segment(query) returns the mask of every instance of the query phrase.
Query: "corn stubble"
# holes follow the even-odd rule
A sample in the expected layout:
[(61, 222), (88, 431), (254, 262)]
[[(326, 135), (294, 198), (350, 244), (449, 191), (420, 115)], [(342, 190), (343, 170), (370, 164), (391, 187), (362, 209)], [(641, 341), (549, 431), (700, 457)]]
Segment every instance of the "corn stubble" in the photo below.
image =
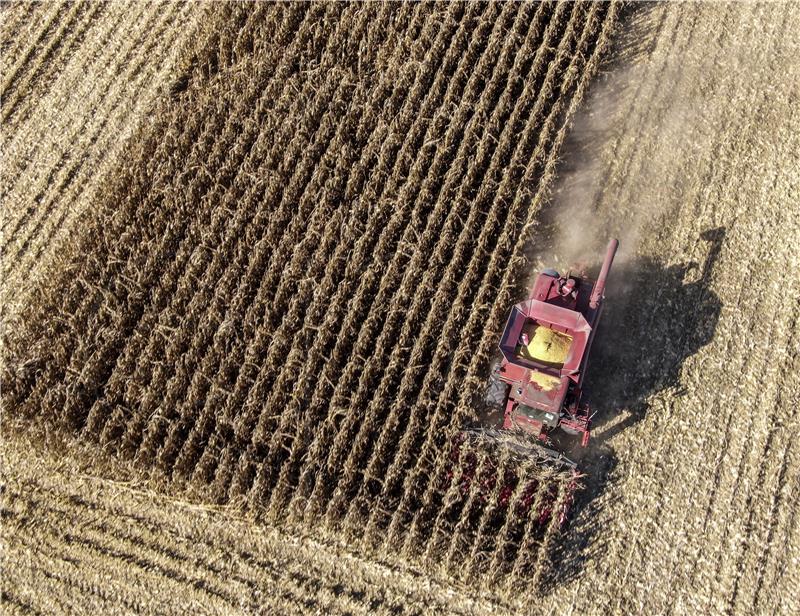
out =
[[(398, 553), (455, 578), (506, 587), (542, 576), (561, 516), (538, 517), (543, 502), (559, 511), (570, 497), (571, 474), (548, 471), (495, 452), (454, 450), (454, 443), (482, 390), (499, 329), (527, 265), (523, 250), (538, 209), (547, 197), (568, 124), (607, 46), (618, 8), (612, 4), (270, 4), (213, 6), (204, 32), (184, 55), (170, 95), (100, 191), (96, 223), (79, 237), (63, 268), (38, 289), (5, 342), (9, 360), (3, 379), (4, 404), (14, 415), (54, 425), (136, 464), (144, 473), (192, 489), (217, 503), (245, 502), (273, 523), (346, 537), (352, 548), (368, 554)], [(487, 492), (462, 479), (469, 464), (478, 477), (488, 469), (510, 480), (511, 494), (500, 500), (500, 480)], [(2, 117), (16, 118), (23, 85), (10, 83)]]
[(453, 594), (450, 587), (432, 578), (428, 571), (363, 559), (311, 537), (293, 537), (278, 529), (264, 527), (223, 508), (183, 502), (140, 489), (135, 482), (96, 478), (96, 464), (86, 469), (63, 450), (56, 454), (10, 443), (0, 451), (0, 478), (4, 484), (3, 523), (0, 533), (3, 549), (4, 569), (2, 595), (4, 614), (184, 613), (188, 610), (221, 614), (321, 613), (330, 614), (417, 614), (426, 609), (433, 613), (488, 614), (500, 607), (497, 602)]

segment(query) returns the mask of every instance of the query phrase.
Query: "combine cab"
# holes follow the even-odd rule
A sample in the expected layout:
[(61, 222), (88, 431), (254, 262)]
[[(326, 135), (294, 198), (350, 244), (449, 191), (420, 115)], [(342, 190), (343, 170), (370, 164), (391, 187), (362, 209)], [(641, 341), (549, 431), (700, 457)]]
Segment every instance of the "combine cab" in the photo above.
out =
[(492, 374), (490, 401), (503, 410), (502, 430), (525, 434), (545, 447), (544, 455), (565, 461), (552, 439), (559, 431), (580, 437), (580, 444), (585, 447), (590, 439), (591, 411), (582, 400), (582, 384), (586, 374), (589, 352), (602, 311), (606, 279), (618, 246), (618, 240), (610, 240), (597, 282), (578, 275), (562, 275), (553, 270), (545, 270), (538, 275), (528, 298), (513, 307), (499, 345), (503, 357)]

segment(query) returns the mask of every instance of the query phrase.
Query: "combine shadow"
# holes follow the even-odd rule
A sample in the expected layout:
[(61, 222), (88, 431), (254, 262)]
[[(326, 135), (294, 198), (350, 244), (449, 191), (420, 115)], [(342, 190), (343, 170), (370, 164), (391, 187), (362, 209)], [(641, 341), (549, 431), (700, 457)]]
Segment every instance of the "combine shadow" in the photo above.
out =
[(721, 300), (709, 287), (710, 277), (724, 241), (725, 228), (715, 228), (702, 233), (700, 238), (707, 243), (705, 261), (666, 266), (651, 258), (640, 258), (614, 265), (607, 288), (605, 310), (593, 347), (584, 393), (596, 414), (593, 421), (593, 442), (581, 456), (581, 468), (586, 475), (583, 489), (577, 496), (573, 516), (554, 551), (542, 591), (546, 592), (579, 576), (587, 559), (604, 551), (601, 510), (609, 501), (600, 497), (613, 482), (618, 456), (610, 445), (612, 438), (645, 418), (649, 410), (647, 399), (666, 388), (678, 388), (683, 362), (712, 340), (722, 308)]
[[(651, 258), (640, 258), (618, 265), (608, 283), (606, 309), (593, 346), (590, 370), (586, 378), (586, 390), (596, 412), (592, 425), (602, 443), (644, 418), (647, 412), (647, 398), (654, 393), (677, 384), (684, 361), (710, 342), (713, 337), (722, 307), (721, 301), (709, 287), (710, 278), (724, 241), (725, 229), (721, 227), (706, 231), (699, 237), (707, 243), (705, 260), (701, 263), (695, 262), (666, 266)], [(629, 413), (625, 419), (606, 427), (618, 417), (620, 408)]]

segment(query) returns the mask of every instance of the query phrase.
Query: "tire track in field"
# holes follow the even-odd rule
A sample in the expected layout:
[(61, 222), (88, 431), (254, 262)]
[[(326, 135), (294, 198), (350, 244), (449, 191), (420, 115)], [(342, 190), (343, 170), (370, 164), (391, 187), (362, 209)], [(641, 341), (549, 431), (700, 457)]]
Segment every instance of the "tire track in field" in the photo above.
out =
[[(680, 223), (689, 225), (691, 230), (685, 230), (680, 227), (670, 238), (671, 245), (664, 251), (670, 254), (680, 254), (682, 243), (688, 237), (695, 237), (698, 232), (695, 221), (697, 217), (689, 214), (697, 201), (697, 192), (689, 192), (689, 197), (681, 200), (682, 208), (673, 214)], [(686, 356), (680, 349), (687, 344), (687, 338), (683, 332), (675, 332), (673, 339), (678, 343), (670, 342), (668, 346), (674, 349), (671, 353), (665, 353), (660, 365), (661, 369), (655, 372), (667, 372), (675, 357)], [(708, 165), (694, 182), (697, 187), (707, 185), (716, 172), (714, 162), (727, 144), (723, 140), (713, 144), (718, 156), (712, 156)], [(661, 461), (671, 459), (673, 443), (668, 442), (656, 453), (649, 453), (650, 463), (661, 466)], [(661, 308), (653, 312), (648, 328), (655, 328), (659, 322), (669, 322), (668, 312), (674, 309), (661, 302)], [(664, 429), (674, 421), (671, 414), (676, 410), (671, 404), (664, 413), (659, 413), (658, 419)], [(717, 37), (716, 47), (722, 52), (724, 42), (735, 38), (735, 31), (731, 26), (722, 28), (728, 38)], [(719, 54), (711, 55), (705, 53), (702, 61), (712, 66), (719, 61)], [(702, 296), (694, 300), (695, 305), (703, 305), (706, 298)], [(644, 471), (649, 477), (657, 472), (656, 468)], [(728, 11), (725, 16), (729, 18), (737, 16), (736, 12)], [(656, 520), (650, 520), (651, 528), (657, 528)], [(629, 557), (626, 561), (631, 567), (634, 561)], [(670, 101), (665, 101), (666, 110), (670, 108)], [(640, 167), (645, 164), (642, 160)], [(699, 245), (695, 239), (695, 246)]]
[[(652, 312), (647, 329), (656, 328), (659, 322), (667, 322), (669, 307), (660, 298), (666, 295), (659, 295), (660, 309)], [(680, 200), (682, 210), (672, 213), (680, 223), (686, 222), (690, 224), (695, 217), (688, 215), (693, 202), (692, 192), (689, 197)], [(665, 249), (660, 249), (666, 254), (679, 254), (681, 249), (679, 242), (686, 237), (695, 237), (690, 231), (683, 230), (670, 236), (671, 246)], [(665, 353), (661, 363), (661, 372), (667, 371), (674, 357), (680, 356), (680, 346), (669, 343), (675, 350), (671, 353)], [(669, 460), (669, 452), (662, 448), (656, 456), (652, 451), (648, 455), (651, 464), (659, 464), (659, 460)], [(664, 413), (658, 413), (658, 419), (664, 427), (670, 425), (670, 413), (675, 410), (670, 406)], [(704, 54), (703, 62), (713, 63), (718, 58), (714, 55)], [(643, 152), (638, 159), (638, 168), (643, 170), (646, 163)], [(674, 338), (679, 341), (678, 345), (685, 344), (685, 337), (680, 331)], [(704, 172), (706, 179), (713, 176), (713, 164)], [(633, 566), (635, 558), (628, 556), (625, 563), (629, 567)], [(667, 100), (661, 108), (669, 110), (671, 103)], [(731, 11), (726, 11), (726, 18), (731, 18), (736, 14)], [(644, 472), (649, 476), (657, 472), (656, 468)], [(703, 185), (705, 181), (701, 177), (695, 184)], [(703, 297), (698, 297), (695, 302), (702, 305)], [(638, 171), (631, 177), (636, 177), (642, 171)], [(681, 211), (688, 212), (685, 216), (681, 215)], [(723, 28), (722, 32), (728, 32), (728, 28)], [(665, 293), (668, 289), (661, 289), (661, 293)], [(721, 39), (717, 37), (717, 46)], [(698, 242), (694, 240), (696, 249)], [(661, 117), (665, 117), (663, 110)], [(669, 442), (665, 448), (669, 449)]]
[[(71, 4), (69, 12), (64, 20), (58, 24), (58, 28), (55, 32), (24, 76), (20, 78), (19, 71), (15, 71), (5, 79), (1, 92), (3, 101), (0, 105), (0, 120), (12, 128), (16, 127), (16, 121), (9, 121), (15, 115), (24, 115), (24, 107), (20, 113), (15, 113), (21, 104), (30, 103), (28, 96), (36, 80), (47, 83), (58, 69), (62, 60), (62, 54), (68, 54), (74, 45), (79, 45), (83, 34), (91, 22), (105, 6), (88, 2), (76, 2)], [(25, 64), (33, 59), (25, 58)]]
[[(19, 4), (13, 5), (7, 4), (3, 6), (5, 12), (4, 17), (0, 22), (0, 39), (3, 47), (8, 46), (1, 58), (4, 78), (0, 91), (4, 92), (10, 89), (14, 81), (33, 55), (37, 46), (47, 37), (47, 33), (53, 31), (56, 17), (68, 8), (68, 3), (54, 3), (46, 4), (40, 3), (30, 6)], [(45, 16), (36, 11), (43, 8), (49, 9)], [(16, 19), (9, 19), (7, 13), (13, 13)], [(24, 32), (19, 31), (24, 27)]]
[[(646, 150), (647, 143), (645, 143), (631, 150), (632, 162), (634, 166), (630, 163), (626, 161), (625, 166), (627, 167), (626, 174), (631, 174), (630, 177), (637, 177), (641, 174), (640, 170), (648, 157), (653, 155), (652, 151)], [(666, 114), (671, 106), (667, 102), (664, 106), (653, 105), (639, 106), (648, 110), (651, 114), (646, 121), (644, 125), (652, 125), (653, 122), (663, 123)], [(650, 310), (649, 324), (645, 329), (651, 329), (656, 322), (663, 321), (663, 317), (659, 317), (659, 310)], [(663, 288), (656, 290), (656, 296), (653, 301), (656, 306), (661, 305), (663, 310), (664, 303), (660, 301), (661, 295), (666, 289)], [(692, 37), (697, 36), (694, 26), (689, 30), (685, 31), (685, 36), (690, 36)], [(607, 197), (608, 207), (613, 207), (614, 198)], [(690, 206), (688, 200), (681, 200), (680, 203)], [(641, 129), (637, 127), (637, 132), (642, 133)], [(669, 360), (665, 353), (665, 361)], [(625, 562), (633, 563), (632, 559)], [(638, 122), (634, 126), (641, 126)], [(680, 216), (676, 215), (676, 217), (681, 220)], [(661, 36), (667, 36), (666, 32)], [(674, 59), (677, 56), (669, 56)], [(675, 252), (674, 246), (671, 252)], [(614, 178), (610, 179), (613, 183)], [(671, 253), (668, 249), (666, 252)], [(669, 49), (668, 45), (665, 49)]]
[[(32, 144), (37, 149), (42, 149), (41, 140), (46, 136), (48, 129), (60, 132), (70, 128), (71, 119), (65, 114), (57, 119), (55, 126), (48, 126), (46, 120), (49, 111), (40, 104), (34, 106), (27, 118), (12, 134), (8, 147), (14, 154), (8, 176), (3, 178), (3, 193), (23, 192), (18, 188), (23, 181), (31, 179), (29, 174), (25, 174), (33, 162), (33, 156), (20, 156), (21, 152)], [(59, 74), (59, 79), (48, 88), (44, 95), (53, 95), (54, 91), (59, 98), (79, 88), (90, 89), (92, 84), (86, 82), (85, 76), (99, 60), (88, 54), (75, 60), (71, 58)], [(119, 7), (112, 7), (116, 9), (105, 14), (89, 27), (86, 37), (82, 43), (87, 47), (97, 47), (105, 51), (114, 32), (120, 29), (125, 17), (140, 20), (144, 13), (143, 7), (135, 12), (127, 12)], [(53, 169), (46, 177), (32, 179), (41, 181), (35, 190), (41, 193), (41, 187), (50, 184), (57, 169)], [(15, 222), (14, 230), (11, 235), (15, 235), (32, 215), (26, 213)], [(117, 54), (124, 41), (119, 38), (111, 51)], [(95, 69), (94, 74), (100, 74), (108, 69), (108, 63)], [(87, 94), (81, 91), (80, 98)], [(86, 117), (84, 121), (88, 122), (91, 118)]]
[[(677, 382), (647, 398), (647, 413), (636, 427), (614, 435), (611, 442), (620, 464), (601, 498), (598, 537), (591, 537), (590, 563), (570, 592), (574, 611), (653, 611), (669, 613), (753, 613), (753, 576), (742, 577), (737, 595), (735, 571), (757, 570), (758, 554), (767, 554), (760, 541), (769, 534), (769, 507), (775, 506), (782, 447), (778, 431), (771, 438), (769, 425), (779, 384), (769, 357), (782, 358), (789, 342), (781, 334), (792, 322), (781, 292), (763, 274), (763, 268), (796, 262), (780, 237), (788, 230), (784, 211), (765, 212), (786, 197), (777, 180), (785, 166), (786, 136), (772, 128), (791, 124), (792, 116), (779, 112), (787, 93), (769, 60), (778, 58), (777, 48), (786, 47), (777, 33), (787, 31), (784, 8), (730, 6), (691, 13), (697, 20), (692, 40), (680, 56), (667, 44), (655, 61), (663, 61), (665, 52), (681, 69), (678, 79), (643, 68), (638, 73), (662, 89), (650, 111), (667, 108), (667, 124), (655, 125), (651, 115), (643, 127), (625, 110), (613, 123), (634, 128), (630, 138), (637, 142), (636, 161), (620, 161), (628, 177), (614, 185), (615, 178), (598, 178), (613, 189), (597, 200), (602, 228), (607, 218), (636, 212), (645, 201), (658, 205), (659, 222), (644, 228), (637, 254), (660, 255), (665, 271), (681, 270), (680, 262), (707, 260), (709, 246), (699, 233), (718, 227), (726, 229), (720, 252), (710, 260), (713, 268), (697, 281), (699, 267), (678, 285), (699, 290), (688, 295), (666, 287), (630, 304), (654, 317), (640, 319), (650, 345), (660, 348), (656, 357), (645, 351), (637, 361), (640, 371), (676, 375)], [(721, 301), (719, 322), (711, 344), (697, 351), (692, 313), (705, 314), (704, 304)], [(752, 241), (755, 220), (768, 220), (769, 242)], [(758, 72), (736, 65), (737, 58), (759, 64)], [(764, 77), (775, 86), (769, 93), (759, 85)], [(780, 558), (776, 554), (763, 564), (765, 572)], [(777, 511), (778, 527), (783, 528), (786, 512)], [(770, 441), (771, 453), (755, 464)], [(772, 345), (766, 341), (770, 331), (779, 335)], [(771, 596), (764, 607), (781, 603)], [(785, 594), (780, 585), (771, 594)]]
[[(710, 158), (714, 160), (722, 158), (723, 159), (728, 157), (718, 154), (716, 155), (712, 155)], [(680, 543), (675, 542), (678, 544), (672, 549), (677, 553), (680, 549)], [(700, 186), (709, 184), (709, 180), (706, 180), (699, 183)], [(666, 426), (668, 424), (668, 420), (665, 415), (664, 421)], [(725, 199), (720, 198), (714, 201), (714, 203)], [(719, 217), (713, 214), (712, 213), (711, 218), (717, 218)], [(732, 141), (727, 144), (730, 148), (730, 144), (733, 143), (735, 144), (735, 141)], [(710, 507), (709, 512), (714, 507), (713, 503)], [(712, 165), (712, 169), (711, 173), (714, 174), (714, 168)], [(713, 175), (710, 175), (708, 177), (712, 179)], [(692, 561), (691, 557), (689, 560)], [(676, 562), (680, 562), (679, 560)], [(693, 561), (696, 562), (696, 560)], [(664, 454), (667, 455), (669, 454)], [(712, 493), (713, 495), (713, 490)]]

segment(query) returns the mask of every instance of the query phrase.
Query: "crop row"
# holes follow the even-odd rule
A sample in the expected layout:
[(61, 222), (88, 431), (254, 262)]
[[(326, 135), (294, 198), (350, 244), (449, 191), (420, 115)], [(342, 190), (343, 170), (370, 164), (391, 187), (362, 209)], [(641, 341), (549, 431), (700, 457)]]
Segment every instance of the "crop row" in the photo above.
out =
[(130, 163), (104, 186), (105, 205), (92, 232), (84, 235), (64, 273), (41, 290), (25, 315), (27, 325), (7, 340), (13, 361), (4, 375), (4, 397), (16, 413), (57, 422), (160, 477), (193, 484), (219, 503), (242, 497), (271, 520), (299, 526), (323, 522), (331, 532), (358, 537), (363, 550), (391, 547), (413, 558), (425, 558), (470, 580), (491, 574), (495, 583), (540, 574), (570, 498), (574, 480), (491, 450), (453, 447), (472, 412), (502, 319), (513, 299), (528, 231), (547, 192), (567, 127), (608, 41), (617, 7), (562, 3), (351, 5), (318, 3), (309, 5), (221, 5), (210, 11), (212, 22), (185, 60), (172, 97), (130, 153)]

